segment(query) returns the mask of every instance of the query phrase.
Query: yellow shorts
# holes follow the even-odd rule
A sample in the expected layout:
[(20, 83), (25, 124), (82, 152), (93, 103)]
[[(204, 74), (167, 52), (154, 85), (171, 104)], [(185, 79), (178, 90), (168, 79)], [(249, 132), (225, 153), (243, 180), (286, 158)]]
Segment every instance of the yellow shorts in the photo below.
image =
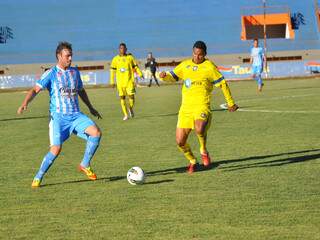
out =
[(210, 109), (207, 107), (202, 107), (204, 108), (190, 109), (186, 109), (180, 108), (178, 119), (177, 128), (181, 128), (194, 129), (195, 121), (198, 120), (202, 120), (208, 122), (207, 129), (209, 129), (211, 121), (211, 117), (212, 117)]
[(135, 94), (135, 90), (134, 83), (129, 83), (125, 86), (117, 86), (118, 94), (120, 97), (128, 95), (133, 95)]

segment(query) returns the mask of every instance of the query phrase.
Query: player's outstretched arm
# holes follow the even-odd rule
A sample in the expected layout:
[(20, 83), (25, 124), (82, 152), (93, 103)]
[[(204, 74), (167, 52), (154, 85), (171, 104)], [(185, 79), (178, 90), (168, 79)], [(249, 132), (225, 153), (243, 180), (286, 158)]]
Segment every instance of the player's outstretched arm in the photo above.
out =
[(28, 105), (33, 99), (41, 90), (41, 88), (40, 87), (36, 85), (37, 86), (35, 86), (31, 89), (30, 89), (26, 95), (24, 100), (19, 108), (18, 107), (17, 114), (21, 114), (25, 111), (27, 110)]
[(85, 89), (82, 88), (79, 92), (79, 95), (82, 101), (85, 103), (89, 110), (91, 114), (99, 119), (102, 119), (102, 116), (100, 114), (92, 105), (85, 90)]
[(174, 75), (173, 77), (172, 74), (175, 74), (173, 72), (171, 73), (163, 71), (159, 74), (160, 79), (163, 81), (174, 82), (179, 80), (177, 76)]
[(232, 97), (230, 89), (226, 81), (224, 80), (221, 84), (220, 86), (223, 93), (226, 101), (228, 105), (228, 111), (230, 112), (234, 112), (239, 108), (237, 104), (236, 105)]

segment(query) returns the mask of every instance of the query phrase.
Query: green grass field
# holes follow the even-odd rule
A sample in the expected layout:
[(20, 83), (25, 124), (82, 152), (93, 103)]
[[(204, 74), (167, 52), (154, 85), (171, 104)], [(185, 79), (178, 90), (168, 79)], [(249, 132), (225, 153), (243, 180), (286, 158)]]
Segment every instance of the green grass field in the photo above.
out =
[[(16, 116), (16, 110), (26, 94), (21, 92), (0, 93), (0, 157), (1, 161), (0, 190), (0, 239), (182, 239), (320, 239), (320, 93), (320, 79), (284, 80), (267, 81), (264, 91), (259, 94), (253, 81), (235, 82), (230, 83), (233, 96), (243, 111), (232, 113), (220, 110), (219, 105), (224, 102), (220, 89), (215, 89), (212, 103), (213, 119), (208, 138), (208, 148), (214, 159), (214, 168), (189, 175), (184, 172), (187, 162), (175, 146), (175, 130), (181, 95), (179, 85), (137, 89), (136, 118), (123, 122), (118, 99), (114, 90), (104, 88), (87, 90), (92, 103), (105, 118), (96, 121), (103, 133), (103, 139), (92, 163), (99, 179), (94, 182), (86, 180), (85, 176), (77, 171), (77, 167), (82, 158), (85, 142), (73, 136), (64, 144), (62, 153), (47, 174), (40, 189), (31, 189), (31, 181), (48, 149), (48, 93), (41, 93), (32, 103), (28, 111), (22, 116)], [(139, 186), (130, 186), (126, 179), (127, 169), (136, 165), (142, 167), (147, 173), (146, 184)], [(193, 132), (188, 140), (195, 153), (199, 157), (198, 141)], [(82, 110), (88, 114), (87, 110), (82, 104)]]

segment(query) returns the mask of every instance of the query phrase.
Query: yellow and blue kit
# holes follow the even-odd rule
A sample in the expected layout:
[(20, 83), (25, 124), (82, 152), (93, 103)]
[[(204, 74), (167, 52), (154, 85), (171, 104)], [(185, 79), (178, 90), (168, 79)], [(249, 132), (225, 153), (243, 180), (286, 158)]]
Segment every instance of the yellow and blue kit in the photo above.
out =
[(231, 95), (231, 93), (226, 81), (215, 65), (211, 61), (206, 59), (205, 61), (199, 64), (194, 63), (191, 58), (182, 62), (172, 71), (168, 72), (162, 80), (167, 81), (176, 81), (181, 80), (183, 81), (182, 94), (182, 101), (179, 113), (178, 123), (177, 128), (189, 128), (194, 129), (194, 120), (202, 120), (210, 122), (211, 117), (210, 104), (212, 94), (213, 86), (221, 88), (229, 107), (234, 106), (234, 101)]
[(119, 96), (129, 95), (133, 95), (135, 93), (134, 84), (134, 75), (135, 71), (140, 77), (142, 77), (142, 73), (137, 64), (135, 59), (134, 58), (131, 54), (127, 54), (122, 56), (120, 55), (115, 56), (112, 60), (110, 70), (110, 83), (113, 84), (116, 77), (117, 88), (119, 92)]

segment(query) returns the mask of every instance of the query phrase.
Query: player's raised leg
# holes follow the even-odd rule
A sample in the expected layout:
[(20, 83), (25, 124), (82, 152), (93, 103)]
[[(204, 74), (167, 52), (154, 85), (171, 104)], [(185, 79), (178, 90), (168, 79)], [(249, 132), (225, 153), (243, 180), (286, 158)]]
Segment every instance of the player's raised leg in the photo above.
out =
[(74, 130), (77, 134), (80, 137), (86, 139), (87, 142), (86, 147), (84, 154), (83, 159), (79, 166), (79, 170), (85, 173), (87, 177), (91, 180), (96, 180), (97, 176), (96, 175), (92, 169), (90, 164), (93, 157), (99, 145), (102, 134), (100, 130), (90, 118), (85, 115), (81, 113), (77, 119), (74, 123)]
[(183, 153), (185, 157), (189, 162), (189, 164), (187, 170), (189, 174), (193, 173), (196, 169), (196, 159), (192, 152), (192, 151), (188, 143), (187, 144), (187, 139), (191, 130), (192, 129), (178, 128), (176, 130), (176, 141), (178, 149)]

